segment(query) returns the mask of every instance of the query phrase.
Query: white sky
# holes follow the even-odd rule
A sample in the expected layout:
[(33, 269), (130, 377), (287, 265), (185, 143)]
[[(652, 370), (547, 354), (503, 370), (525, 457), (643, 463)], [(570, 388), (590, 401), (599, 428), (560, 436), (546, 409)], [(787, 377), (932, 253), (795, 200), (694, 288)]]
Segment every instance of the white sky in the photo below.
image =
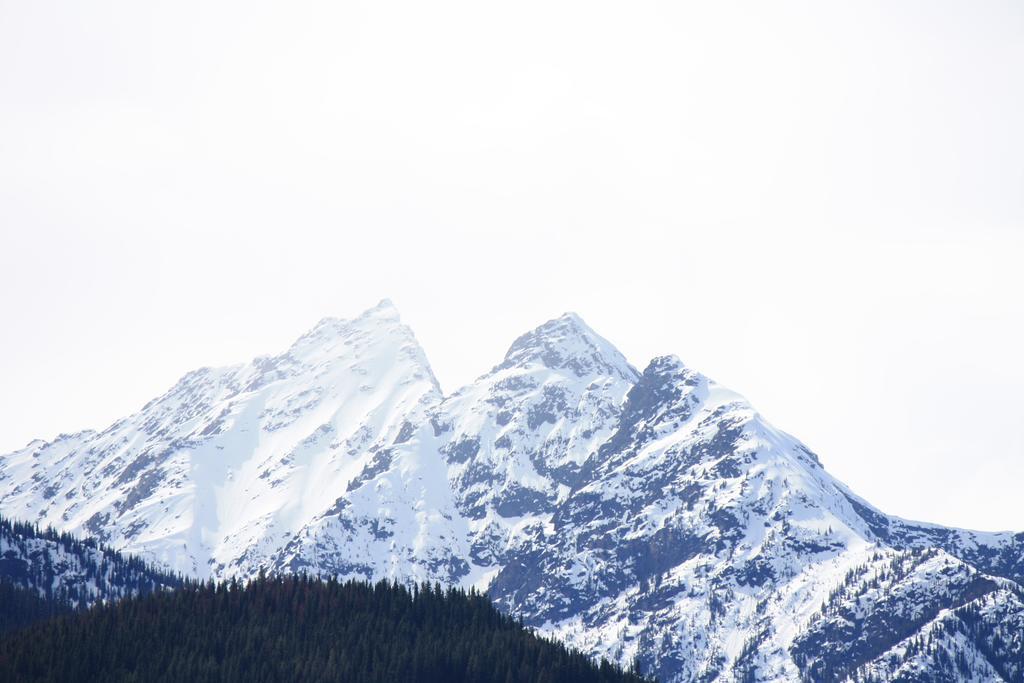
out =
[(833, 472), (876, 505), (903, 516), (984, 529), (1024, 528), (1024, 358), (1024, 5), (1016, 1), (750, 2), (307, 2), (0, 1), (0, 452), (65, 431), (104, 426), (162, 392), (187, 370), (279, 351), (324, 315), (352, 316), (386, 296), (393, 299), (422, 342), (446, 391), (456, 389), (499, 361), (513, 337), (566, 310), (575, 310), (641, 368), (651, 356), (669, 352), (745, 395), (775, 424), (804, 440)]

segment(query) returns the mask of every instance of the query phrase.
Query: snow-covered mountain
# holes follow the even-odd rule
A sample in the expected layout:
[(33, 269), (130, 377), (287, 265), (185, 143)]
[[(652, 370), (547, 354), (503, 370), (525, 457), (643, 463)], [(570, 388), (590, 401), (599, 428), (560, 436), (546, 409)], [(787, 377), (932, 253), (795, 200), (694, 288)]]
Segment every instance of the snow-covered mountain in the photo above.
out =
[(295, 537), (315, 516), (327, 510), (380, 449), (392, 444), (406, 424), (418, 424), (442, 396), (419, 345), (387, 301), (352, 321), (325, 319), (282, 354), (227, 368), (204, 368), (187, 374), (164, 395), (146, 404), (139, 412), (101, 431), (64, 435), (49, 443), (37, 442), (2, 458), (0, 486), (4, 514), (95, 537), (104, 543), (190, 575), (206, 577), (243, 574), (260, 565)]
[(108, 544), (197, 577), (251, 576), (262, 570), (451, 583), (485, 588), (500, 607), (586, 651), (630, 662), (635, 657), (665, 680), (840, 680), (849, 676), (887, 680), (1024, 680), (1023, 622), (1024, 535), (979, 533), (909, 522), (883, 514), (829, 475), (814, 454), (792, 437), (772, 427), (744, 399), (670, 357), (657, 358), (638, 373), (614, 347), (571, 313), (546, 323), (515, 340), (502, 362), (468, 386), (444, 397), (419, 346), (390, 303), (384, 302), (352, 321), (324, 320), (283, 354), (236, 367), (190, 373), (166, 394), (100, 433), (76, 434), (0, 456), (0, 512), (96, 536)]

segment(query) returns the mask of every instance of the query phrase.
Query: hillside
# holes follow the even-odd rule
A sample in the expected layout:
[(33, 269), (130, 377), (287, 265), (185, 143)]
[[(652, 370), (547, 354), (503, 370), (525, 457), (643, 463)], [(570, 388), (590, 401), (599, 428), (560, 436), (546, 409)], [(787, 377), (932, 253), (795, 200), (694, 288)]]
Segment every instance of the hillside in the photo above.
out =
[(606, 664), (596, 665), (584, 655), (535, 634), (519, 622), (496, 611), (486, 598), (475, 593), (424, 585), (411, 590), (394, 584), (324, 581), (304, 577), (260, 578), (250, 583), (207, 584), (125, 600), (31, 626), (0, 641), (0, 680), (39, 681), (268, 681), (359, 681), (363, 683), (451, 682), (480, 683), (643, 683), (648, 680)]
[[(46, 614), (52, 609), (82, 609), (94, 604), (183, 586), (187, 579), (166, 573), (136, 557), (122, 554), (90, 539), (82, 539), (66, 532), (59, 532), (51, 528), (42, 529), (32, 524), (15, 521), (0, 516), (0, 584), (7, 585), (34, 595), (50, 606), (40, 612)], [(0, 602), (0, 612), (8, 611), (10, 603)], [(30, 598), (17, 598), (28, 606)]]

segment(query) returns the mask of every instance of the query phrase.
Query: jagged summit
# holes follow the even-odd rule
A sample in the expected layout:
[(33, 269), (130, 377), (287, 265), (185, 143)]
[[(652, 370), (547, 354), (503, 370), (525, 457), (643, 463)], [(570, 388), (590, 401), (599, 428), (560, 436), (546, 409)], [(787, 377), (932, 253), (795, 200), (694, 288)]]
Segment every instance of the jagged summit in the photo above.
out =
[(439, 395), (440, 386), (427, 357), (410, 327), (402, 322), (398, 311), (390, 299), (382, 299), (379, 303), (351, 319), (332, 317), (323, 318), (308, 332), (295, 341), (286, 354), (290, 358), (309, 363), (330, 362), (336, 358), (345, 358), (353, 354), (365, 360), (374, 359), (378, 362), (387, 363), (389, 358), (412, 364), (416, 378), (427, 378)]
[(301, 348), (316, 344), (330, 343), (339, 338), (350, 337), (359, 332), (375, 332), (413, 337), (412, 330), (402, 323), (398, 310), (389, 299), (382, 299), (378, 304), (364, 311), (354, 318), (324, 317), (314, 327), (297, 339), (292, 348)]
[(523, 366), (533, 363), (544, 365), (552, 369), (568, 369), (580, 377), (589, 373), (600, 372), (632, 381), (638, 376), (637, 372), (613, 345), (594, 331), (575, 313), (567, 312), (559, 317), (548, 321), (516, 339), (509, 348), (499, 368)]
[(368, 323), (389, 324), (393, 324), (397, 325), (401, 324), (401, 318), (398, 310), (391, 299), (385, 298), (379, 301), (376, 305), (363, 311), (360, 315), (350, 321), (353, 324)]
[(390, 298), (385, 297), (385, 298), (380, 299), (376, 305), (370, 309), (365, 313), (385, 311), (391, 312), (397, 316), (398, 314), (397, 309)]

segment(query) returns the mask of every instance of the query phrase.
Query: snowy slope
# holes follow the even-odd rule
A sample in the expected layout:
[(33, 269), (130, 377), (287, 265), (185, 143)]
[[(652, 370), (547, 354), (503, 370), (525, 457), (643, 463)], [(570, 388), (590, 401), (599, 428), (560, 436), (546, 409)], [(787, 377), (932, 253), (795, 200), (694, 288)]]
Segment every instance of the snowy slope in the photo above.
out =
[(746, 400), (671, 357), (656, 358), (639, 374), (615, 348), (572, 313), (550, 321), (514, 340), (504, 359), (470, 385), (442, 397), (422, 351), (391, 305), (385, 302), (352, 321), (325, 320), (282, 355), (231, 368), (193, 372), (164, 396), (104, 431), (36, 443), (0, 459), (0, 512), (97, 535), (112, 544), (197, 576), (252, 576), (261, 570), (454, 583), (486, 589), (500, 607), (586, 651), (629, 662), (635, 657), (664, 680), (838, 680), (850, 675), (919, 680), (951, 670), (940, 653), (948, 651), (961, 675), (984, 680), (1021, 680), (1021, 637), (998, 626), (1020, 618), (1020, 582), (1024, 576), (1024, 535), (976, 533), (897, 519), (881, 513), (827, 473), (816, 456), (794, 438), (772, 427)]

